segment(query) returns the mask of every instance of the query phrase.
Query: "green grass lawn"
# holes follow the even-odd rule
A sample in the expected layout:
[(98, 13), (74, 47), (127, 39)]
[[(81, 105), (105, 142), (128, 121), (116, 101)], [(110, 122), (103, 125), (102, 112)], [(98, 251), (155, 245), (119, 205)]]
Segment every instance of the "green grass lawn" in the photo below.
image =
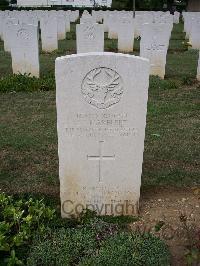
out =
[[(166, 78), (163, 82), (157, 78), (151, 78), (150, 83), (146, 133), (142, 183), (143, 187), (156, 185), (165, 186), (194, 186), (200, 183), (198, 162), (199, 156), (199, 151), (198, 147), (200, 139), (199, 134), (200, 84), (195, 81), (198, 53), (192, 50), (187, 51), (187, 47), (183, 32), (183, 24), (174, 26), (167, 58)], [(1, 93), (0, 104), (0, 189), (12, 193), (26, 192), (41, 193), (48, 195), (58, 195), (59, 189), (57, 144), (55, 90), (51, 91), (19, 92)], [(40, 53), (41, 77), (48, 76), (54, 74), (54, 61), (57, 56), (75, 53), (75, 25), (73, 24), (71, 33), (67, 34), (66, 40), (59, 42), (59, 50), (51, 54)], [(11, 59), (9, 53), (3, 52), (3, 43), (0, 41), (0, 77), (4, 77), (11, 73)], [(105, 51), (117, 51), (117, 41), (105, 39)], [(134, 53), (137, 56), (139, 49), (139, 40), (135, 40)]]

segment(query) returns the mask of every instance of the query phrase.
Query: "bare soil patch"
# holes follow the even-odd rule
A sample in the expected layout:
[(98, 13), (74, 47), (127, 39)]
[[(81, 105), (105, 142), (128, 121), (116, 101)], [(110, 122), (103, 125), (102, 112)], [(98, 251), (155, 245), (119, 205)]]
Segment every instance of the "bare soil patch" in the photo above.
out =
[[(162, 188), (156, 187), (154, 188), (144, 189), (141, 194), (139, 220), (131, 225), (132, 229), (143, 231), (149, 231), (163, 239), (169, 246), (172, 256), (172, 265), (177, 266), (182, 266), (186, 265), (185, 253), (187, 252), (187, 246), (190, 245), (190, 241), (198, 241), (198, 234), (200, 231), (200, 187), (188, 188), (175, 188), (171, 187), (167, 188)], [(186, 231), (182, 219), (187, 219), (187, 223), (189, 230), (189, 236)], [(200, 265), (200, 260), (199, 262), (194, 265)]]

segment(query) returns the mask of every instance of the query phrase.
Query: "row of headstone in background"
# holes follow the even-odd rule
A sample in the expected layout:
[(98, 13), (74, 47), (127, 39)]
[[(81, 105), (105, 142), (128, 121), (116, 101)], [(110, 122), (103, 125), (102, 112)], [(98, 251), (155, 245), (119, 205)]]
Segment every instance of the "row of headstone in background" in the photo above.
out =
[(190, 43), (193, 49), (197, 49), (200, 50), (200, 12), (183, 12), (184, 26), (184, 32), (186, 32), (186, 39), (189, 39), (189, 43)]
[[(113, 39), (114, 38), (118, 38), (122, 41), (125, 33), (125, 37), (130, 36), (127, 32), (127, 30), (124, 34), (124, 30), (117, 30), (121, 26), (122, 28), (133, 22), (132, 21), (133, 14), (132, 12), (108, 11), (94, 11), (89, 18), (83, 14), (81, 18), (81, 23), (87, 21), (92, 24), (98, 22), (104, 21), (103, 26), (104, 24), (104, 32), (108, 31), (108, 37)], [(58, 27), (59, 30), (58, 35), (59, 35), (58, 39), (62, 39), (65, 37), (64, 30), (64, 20), (66, 20), (65, 24), (68, 24), (65, 26), (69, 28), (69, 17), (72, 22), (71, 16), (69, 11), (31, 11), (27, 12), (23, 11), (13, 11), (11, 12), (4, 12), (4, 14), (8, 14), (8, 16), (16, 18), (18, 16), (20, 16), (20, 20), (27, 24), (34, 24), (36, 20), (40, 20), (44, 17), (47, 19), (43, 19), (44, 23), (48, 24), (50, 19), (57, 13)], [(149, 23), (156, 22), (154, 23), (166, 22), (168, 16), (171, 20), (171, 24), (173, 16), (172, 17), (167, 11), (166, 13), (162, 12), (136, 12), (136, 17), (134, 25), (135, 29), (135, 37), (139, 37), (141, 32), (141, 28), (144, 23)], [(66, 18), (62, 19), (64, 15)], [(125, 23), (127, 25), (121, 25)], [(55, 21), (54, 25), (57, 23)], [(1, 12), (0, 15), (1, 18)]]
[[(110, 32), (108, 36), (114, 38), (115, 35), (116, 37), (116, 32), (118, 28), (118, 21), (123, 18), (124, 19), (125, 18), (129, 19), (133, 18), (133, 12), (123, 11), (92, 11), (92, 16), (90, 16), (90, 19), (85, 16), (90, 14), (86, 13), (85, 13), (83, 18), (80, 19), (81, 23), (84, 23), (85, 21), (89, 21), (92, 23), (99, 22), (103, 22), (105, 32), (109, 32), (109, 28), (110, 28)], [(179, 19), (180, 13), (176, 12), (173, 17), (169, 12), (163, 12), (159, 11), (155, 12), (147, 11), (136, 11), (135, 23), (135, 37), (139, 37), (141, 33), (141, 28), (144, 23), (169, 23), (173, 24), (173, 22), (175, 23), (179, 23)]]
[[(57, 45), (58, 40), (66, 39), (66, 32), (70, 32), (70, 22), (75, 22), (79, 17), (79, 12), (74, 11), (74, 13), (66, 11), (47, 11), (35, 12), (37, 11), (29, 12), (31, 11), (25, 12), (20, 11), (16, 12), (13, 11), (8, 13), (2, 12), (0, 14), (1, 25), (0, 30), (0, 35), (2, 40), (4, 40), (4, 36), (8, 32), (6, 28), (8, 18), (9, 19), (13, 19), (13, 24), (23, 24), (38, 25), (38, 22), (40, 22), (42, 45), (43, 52), (50, 52), (57, 49), (58, 43)], [(7, 44), (5, 51), (10, 51), (7, 48)]]
[[(84, 11), (80, 20), (81, 25), (77, 25), (77, 53), (90, 52), (104, 52), (104, 32), (108, 32), (108, 38), (113, 39), (118, 39), (118, 51), (123, 52), (133, 52), (134, 37), (141, 37), (140, 55), (150, 59), (151, 67), (151, 74), (158, 75), (162, 78), (164, 77), (167, 50), (171, 31), (173, 27), (174, 17), (168, 12), (136, 12), (136, 18), (133, 20), (133, 12), (119, 11), (93, 11), (91, 16), (88, 11)], [(50, 52), (57, 49), (58, 45), (58, 40), (63, 40), (66, 36), (66, 32), (70, 31), (70, 21), (74, 22), (78, 17), (78, 12), (60, 11), (13, 11), (11, 12), (1, 12), (0, 14), (1, 20), (3, 17), (3, 27), (1, 36), (4, 42), (5, 51), (10, 51), (12, 55), (16, 55), (16, 53), (11, 51), (11, 44), (15, 44), (14, 40), (17, 35), (11, 33), (12, 25), (18, 25), (18, 29), (19, 31), (23, 24), (23, 31), (27, 31), (29, 27), (26, 29), (26, 25), (30, 24), (37, 27), (39, 21), (40, 21), (42, 48), (43, 51)], [(37, 45), (31, 45), (32, 48), (37, 46), (36, 52), (37, 56), (35, 57), (38, 62), (38, 37), (37, 33), (32, 35), (37, 37), (37, 39), (31, 42), (37, 43)], [(22, 38), (21, 39), (21, 49), (23, 54), (22, 58), (30, 59), (30, 56), (26, 56)], [(31, 35), (27, 32), (20, 36), (27, 35), (31, 40)], [(17, 64), (15, 64), (14, 73), (17, 71)], [(39, 73), (39, 67), (36, 71), (29, 73)], [(96, 24), (103, 21), (103, 25)], [(27, 38), (24, 43), (28, 44)], [(18, 47), (17, 52), (21, 51)], [(27, 63), (25, 68), (27, 68), (28, 63)]]
[(41, 36), (42, 46), (42, 50), (46, 52), (51, 52), (58, 49), (58, 41), (66, 38), (66, 32), (70, 32), (70, 22), (76, 21), (79, 17), (79, 11), (72, 12), (58, 11), (25, 11), (13, 11), (11, 12), (0, 12), (0, 36), (4, 43), (4, 50), (11, 53), (12, 61), (12, 65), (13, 73), (19, 73), (23, 74), (28, 73), (32, 76), (39, 77), (39, 49), (38, 45), (39, 41), (39, 30), (38, 26), (40, 21)]
[[(165, 71), (166, 57), (170, 38), (174, 20), (172, 15), (167, 12), (142, 12), (136, 13), (136, 18), (133, 19), (133, 12), (110, 12), (94, 11), (91, 16), (86, 10), (80, 19), (80, 25), (77, 25), (77, 53), (90, 52), (100, 52), (104, 51), (104, 32), (108, 32), (108, 39), (118, 39), (118, 52), (133, 52), (134, 42), (134, 38), (141, 37), (140, 48), (140, 56), (149, 59), (151, 64), (151, 74), (160, 76), (163, 79), (165, 75)], [(103, 24), (96, 24), (99, 22), (103, 22)]]

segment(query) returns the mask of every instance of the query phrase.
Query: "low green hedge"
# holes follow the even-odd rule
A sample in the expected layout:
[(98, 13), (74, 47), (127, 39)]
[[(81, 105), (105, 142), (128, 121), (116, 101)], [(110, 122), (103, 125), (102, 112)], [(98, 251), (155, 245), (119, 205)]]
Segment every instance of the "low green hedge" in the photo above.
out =
[(16, 92), (23, 91), (27, 92), (40, 91), (45, 91), (54, 90), (55, 88), (55, 78), (52, 76), (47, 76), (37, 79), (39, 78), (34, 77), (30, 77), (30, 75), (25, 74), (27, 75), (17, 74), (19, 75), (13, 74), (15, 75), (9, 75), (1, 78), (0, 81), (0, 92)]
[[(17, 92), (22, 91), (27, 92), (40, 91), (44, 91), (55, 90), (55, 79), (54, 75), (44, 76), (40, 78), (32, 77), (30, 75), (26, 74), (25, 75), (19, 74), (14, 74), (12, 75), (5, 76), (1, 78), (0, 79), (0, 92)], [(163, 90), (178, 89), (180, 86), (180, 82), (175, 81), (171, 80), (163, 80), (158, 77), (151, 76), (150, 79), (150, 84), (149, 89), (155, 90), (159, 89)]]
[(48, 231), (45, 235), (36, 237), (30, 251), (27, 261), (27, 266), (66, 266), (70, 265), (89, 266), (131, 266), (135, 265), (140, 266), (146, 266), (159, 265), (165, 266), (170, 265), (170, 257), (169, 252), (165, 244), (160, 239), (148, 234), (131, 233), (127, 231), (122, 231), (98, 219), (95, 223), (85, 225), (79, 228), (62, 228)]

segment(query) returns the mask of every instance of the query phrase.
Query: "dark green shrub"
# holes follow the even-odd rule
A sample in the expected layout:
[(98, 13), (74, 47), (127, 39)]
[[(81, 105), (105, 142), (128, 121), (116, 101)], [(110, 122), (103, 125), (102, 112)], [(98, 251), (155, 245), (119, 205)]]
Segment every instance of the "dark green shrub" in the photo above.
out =
[(77, 265), (81, 257), (90, 256), (94, 253), (97, 248), (97, 242), (95, 238), (95, 234), (93, 231), (83, 227), (79, 229), (70, 229), (62, 228), (51, 232), (51, 230), (44, 235), (42, 241), (39, 236), (36, 238), (32, 247), (27, 263), (28, 266), (40, 266), (42, 265), (51, 266)]
[(115, 228), (111, 227), (112, 232), (104, 230), (109, 227), (102, 220), (97, 219), (95, 222), (91, 222), (90, 227), (89, 225), (74, 229), (64, 229), (64, 228), (48, 233), (41, 239), (40, 237), (36, 237), (27, 261), (27, 266), (68, 266), (72, 265), (87, 266), (119, 266), (123, 265), (128, 266), (139, 265), (143, 266), (144, 265), (160, 265), (165, 266), (170, 265), (170, 256), (166, 245), (159, 239), (148, 234), (141, 235), (139, 234), (132, 234), (128, 232), (120, 232)]
[(139, 235), (141, 234), (131, 234), (127, 232), (121, 232), (106, 240), (102, 245), (99, 250), (98, 255), (94, 254), (92, 257), (84, 258), (78, 265), (85, 266), (90, 266), (94, 265), (99, 266), (119, 266), (124, 265), (129, 266), (138, 265), (145, 266), (160, 265), (165, 266), (170, 265), (170, 256), (168, 250), (163, 242), (159, 239), (149, 234)]
[(55, 81), (54, 77), (51, 76), (39, 78), (34, 77), (30, 77), (30, 75), (26, 74), (25, 75), (19, 74), (20, 75), (12, 74), (14, 75), (9, 75), (1, 78), (0, 81), (0, 92), (15, 92), (24, 91), (28, 92), (39, 91), (45, 91), (54, 90), (55, 88)]

